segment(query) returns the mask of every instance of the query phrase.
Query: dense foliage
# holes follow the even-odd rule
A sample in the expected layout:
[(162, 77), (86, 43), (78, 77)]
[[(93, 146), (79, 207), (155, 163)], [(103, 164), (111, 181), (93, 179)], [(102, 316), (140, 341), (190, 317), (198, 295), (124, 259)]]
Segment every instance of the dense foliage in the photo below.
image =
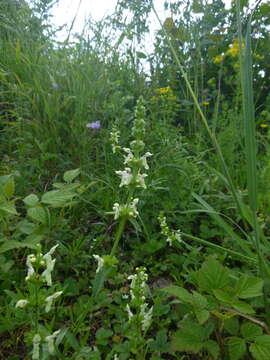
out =
[(75, 359), (140, 360), (179, 359), (270, 360), (269, 214), (270, 208), (270, 34), (270, 1), (259, 1), (251, 6), (247, 1), (233, 1), (229, 10), (221, 0), (164, 1), (164, 6), (170, 13), (156, 34), (152, 53), (145, 49), (145, 39), (149, 31), (149, 15), (159, 17), (152, 0), (119, 0), (114, 13), (99, 22), (89, 21), (81, 34), (73, 34), (72, 25), (65, 41), (57, 41), (58, 30), (50, 23), (50, 11), (56, 2), (51, 0), (0, 0), (0, 315), (0, 359), (18, 360)]

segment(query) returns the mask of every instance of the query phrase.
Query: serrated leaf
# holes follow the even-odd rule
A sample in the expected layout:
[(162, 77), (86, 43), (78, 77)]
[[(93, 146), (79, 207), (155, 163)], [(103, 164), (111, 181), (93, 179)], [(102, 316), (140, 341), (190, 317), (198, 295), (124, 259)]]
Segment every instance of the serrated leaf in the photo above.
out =
[(256, 313), (255, 312), (251, 306), (249, 304), (239, 300), (240, 301), (234, 301), (234, 303), (232, 305), (233, 308), (243, 313), (250, 314)]
[(239, 298), (245, 299), (263, 295), (262, 294), (263, 282), (261, 278), (244, 275), (242, 276), (241, 276), (236, 285), (237, 294)]
[(194, 308), (203, 309), (207, 306), (208, 302), (206, 298), (206, 297), (195, 291), (193, 291), (193, 296), (192, 303), (194, 307)]
[(255, 324), (250, 322), (245, 322), (241, 327), (241, 333), (244, 339), (245, 338), (247, 340), (253, 340), (257, 337), (261, 335), (262, 335), (263, 332), (261, 327)]
[(31, 194), (27, 196), (23, 199), (23, 200), (26, 205), (29, 206), (35, 206), (39, 203), (39, 199), (35, 194)]
[(78, 168), (76, 169), (70, 170), (65, 172), (63, 176), (64, 181), (67, 182), (72, 182), (80, 173), (80, 169)]
[(270, 336), (268, 335), (263, 335), (256, 338), (255, 343), (250, 345), (249, 349), (252, 354), (256, 360), (269, 360), (270, 358)]
[(187, 323), (185, 324), (184, 324), (181, 330), (176, 332), (173, 336), (171, 345), (172, 345), (173, 352), (174, 351), (185, 351), (193, 353), (197, 353), (203, 348), (206, 337), (205, 329), (201, 326), (193, 323)]
[(209, 311), (205, 310), (195, 310), (195, 315), (200, 325), (201, 325), (206, 322), (209, 318), (210, 314)]
[(209, 340), (205, 343), (205, 347), (209, 353), (214, 359), (218, 359), (220, 351), (218, 344), (214, 341), (213, 340)]
[(8, 199), (12, 198), (13, 194), (14, 196), (15, 189), (15, 185), (13, 176), (10, 176), (7, 181), (3, 187), (3, 190), (4, 196)]
[(233, 337), (228, 340), (228, 349), (230, 357), (230, 360), (237, 360), (242, 358), (245, 354), (247, 349), (245, 341), (242, 339), (237, 337)]
[(39, 206), (35, 206), (37, 207), (32, 207), (27, 210), (27, 215), (33, 220), (39, 222), (43, 224), (46, 224), (47, 222), (47, 213), (45, 209)]
[(21, 242), (13, 240), (7, 240), (4, 244), (0, 246), (0, 253), (3, 253), (7, 251), (19, 248), (26, 247), (27, 245), (23, 242)]
[(16, 215), (18, 215), (15, 205), (13, 201), (1, 201), (0, 204), (0, 210), (7, 214)]
[(74, 193), (61, 191), (59, 190), (51, 190), (53, 191), (46, 192), (42, 197), (42, 202), (46, 204), (48, 204), (54, 207), (63, 207), (69, 205), (70, 201), (77, 195)]
[(212, 290), (218, 289), (222, 289), (229, 284), (229, 270), (223, 266), (217, 261), (214, 259), (210, 259), (205, 262), (204, 263), (201, 268), (197, 273), (196, 275), (199, 287), (203, 290), (210, 292), (212, 292)]
[(192, 303), (193, 299), (192, 295), (185, 289), (181, 287), (173, 285), (171, 285), (171, 286), (163, 288), (162, 291), (164, 291), (168, 293), (173, 296), (175, 296), (182, 300), (183, 301), (188, 303)]
[(220, 289), (216, 289), (218, 290), (213, 290), (214, 295), (215, 295), (218, 300), (228, 304), (231, 304), (234, 300), (233, 296), (232, 295), (232, 294), (227, 291), (222, 290)]
[(224, 321), (224, 329), (231, 335), (237, 335), (239, 331), (239, 321), (237, 317), (233, 317)]

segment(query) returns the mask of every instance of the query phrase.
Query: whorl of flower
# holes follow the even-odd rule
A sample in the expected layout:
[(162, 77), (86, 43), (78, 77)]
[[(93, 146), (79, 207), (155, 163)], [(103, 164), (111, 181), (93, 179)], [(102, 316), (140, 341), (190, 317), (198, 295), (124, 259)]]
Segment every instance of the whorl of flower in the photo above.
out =
[(34, 266), (33, 268), (32, 262), (33, 264), (36, 260), (36, 258), (34, 254), (31, 254), (27, 256), (26, 264), (27, 266), (27, 271), (28, 269), (27, 275), (25, 279), (26, 281), (30, 279), (35, 273)]
[(47, 303), (45, 308), (45, 312), (49, 312), (51, 309), (52, 304), (54, 299), (58, 298), (63, 292), (64, 291), (59, 291), (57, 292), (56, 292), (52, 295), (45, 298), (45, 302)]
[(29, 302), (29, 301), (25, 299), (22, 299), (18, 300), (15, 306), (15, 308), (24, 308)]
[(139, 213), (138, 213), (137, 209), (137, 205), (139, 200), (138, 198), (134, 198), (131, 203), (122, 205), (118, 204), (120, 203), (116, 203), (113, 205), (113, 209), (114, 219), (116, 220), (120, 217), (124, 216), (131, 217), (137, 217)]
[(120, 131), (115, 128), (117, 127), (113, 127), (112, 132), (110, 132), (110, 141), (112, 145), (112, 150), (114, 154), (118, 149), (122, 148), (118, 145), (119, 143)]
[(119, 186), (120, 187), (124, 186), (128, 186), (132, 181), (133, 177), (132, 172), (130, 168), (126, 167), (124, 171), (115, 171), (116, 174), (121, 177), (121, 182)]
[(137, 104), (135, 110), (135, 117), (134, 124), (132, 128), (132, 134), (135, 138), (140, 139), (144, 136), (145, 132), (145, 120), (146, 112), (144, 104), (144, 100), (142, 96), (141, 95), (137, 101)]
[(147, 304), (145, 303), (144, 302), (141, 306), (140, 317), (141, 315), (142, 321), (142, 329), (143, 331), (147, 330), (151, 323), (153, 310), (153, 305), (147, 312)]
[[(136, 269), (136, 274), (128, 276), (128, 280), (131, 280), (130, 289), (131, 301), (130, 305), (127, 303), (126, 309), (128, 314), (129, 322), (133, 322), (133, 318), (137, 319), (141, 325), (141, 330), (146, 331), (151, 324), (153, 308), (148, 309), (148, 304), (145, 302), (147, 294), (147, 290), (146, 281), (148, 280), (148, 276), (144, 267), (140, 267)], [(133, 312), (131, 309), (131, 305), (134, 310)]]
[(161, 234), (167, 237), (165, 241), (169, 243), (169, 246), (172, 246), (173, 242), (175, 242), (175, 241), (180, 243), (182, 242), (181, 231), (179, 230), (174, 231), (169, 229), (169, 226), (168, 228), (166, 217), (161, 213), (158, 218), (158, 219), (160, 223), (161, 230)]
[(34, 360), (38, 360), (40, 359), (39, 354), (40, 347), (41, 337), (39, 334), (35, 334), (32, 341), (33, 345), (33, 349), (32, 358)]
[(93, 255), (94, 259), (98, 262), (98, 267), (97, 265), (96, 273), (98, 273), (104, 265), (104, 259), (98, 255)]
[(56, 259), (52, 259), (52, 256), (51, 256), (59, 245), (57, 244), (49, 250), (49, 252), (44, 255), (43, 258), (45, 261), (46, 268), (41, 275), (42, 276), (45, 278), (45, 282), (46, 281), (48, 286), (50, 286), (52, 285), (52, 281), (51, 274), (53, 270), (55, 265)]
[(58, 330), (56, 331), (51, 335), (45, 337), (45, 341), (46, 341), (48, 346), (48, 350), (49, 354), (54, 355), (55, 351), (54, 347), (54, 343), (55, 339), (60, 332), (62, 330)]

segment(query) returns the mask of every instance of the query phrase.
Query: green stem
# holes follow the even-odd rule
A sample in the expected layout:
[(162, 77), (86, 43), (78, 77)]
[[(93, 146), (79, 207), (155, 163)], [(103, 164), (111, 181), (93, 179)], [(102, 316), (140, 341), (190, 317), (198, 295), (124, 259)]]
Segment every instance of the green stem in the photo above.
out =
[(216, 249), (226, 253), (231, 254), (246, 260), (247, 261), (255, 263), (257, 262), (256, 258), (253, 258), (243, 255), (242, 254), (237, 252), (223, 247), (210, 242), (197, 237), (191, 235), (186, 233), (181, 232), (181, 235), (194, 241), (202, 244)]
[(112, 250), (111, 251), (110, 256), (114, 256), (117, 249), (118, 245), (123, 233), (127, 219), (127, 217), (122, 217), (120, 220), (115, 237), (115, 238)]

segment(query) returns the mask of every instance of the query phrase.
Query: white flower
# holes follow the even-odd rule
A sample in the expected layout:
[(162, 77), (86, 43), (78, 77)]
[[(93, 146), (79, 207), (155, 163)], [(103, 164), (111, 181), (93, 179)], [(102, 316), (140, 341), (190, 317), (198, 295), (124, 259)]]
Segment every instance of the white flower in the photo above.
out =
[(142, 165), (147, 171), (149, 168), (149, 167), (147, 163), (147, 157), (149, 157), (153, 156), (153, 154), (149, 152), (147, 152), (147, 153), (140, 158), (140, 160), (142, 161)]
[(133, 200), (129, 206), (129, 209), (132, 211), (129, 211), (129, 215), (133, 217), (135, 217), (139, 215), (138, 211), (137, 210), (137, 205), (139, 201), (139, 200), (140, 199), (137, 198), (133, 199)]
[(35, 273), (35, 271), (32, 264), (34, 261), (32, 260), (36, 260), (35, 255), (33, 254), (31, 254), (27, 256), (26, 265), (27, 265), (28, 273), (27, 271), (26, 281), (30, 279)]
[(113, 207), (114, 219), (115, 220), (119, 218), (120, 216), (120, 207), (119, 203), (114, 203)]
[(123, 148), (123, 149), (127, 154), (128, 155), (124, 156), (124, 164), (128, 164), (133, 161), (134, 157), (134, 155), (131, 150), (130, 148)]
[(60, 296), (63, 292), (64, 291), (59, 291), (57, 292), (56, 292), (52, 295), (45, 298), (45, 302), (47, 303), (45, 309), (46, 312), (49, 312), (51, 308), (54, 298), (55, 299)]
[(35, 334), (33, 338), (33, 350), (32, 359), (35, 360), (39, 360), (40, 356), (39, 358), (39, 349), (41, 338), (39, 334)]
[(21, 299), (18, 301), (17, 302), (15, 306), (15, 308), (24, 308), (29, 302), (29, 301), (25, 299)]
[(146, 174), (142, 174), (138, 173), (136, 179), (136, 187), (141, 187), (145, 189), (146, 189), (145, 180), (144, 181), (145, 177), (149, 176)]
[(56, 331), (51, 335), (45, 337), (45, 341), (46, 341), (48, 346), (48, 350), (51, 355), (54, 355), (54, 341), (58, 334), (59, 334), (61, 330), (58, 330)]
[(126, 308), (128, 314), (129, 322), (131, 320), (134, 315), (131, 310), (129, 305), (127, 303)]
[(98, 255), (93, 255), (94, 259), (98, 262), (98, 267), (97, 265), (96, 273), (98, 273), (100, 271), (104, 264), (104, 259)]
[(119, 176), (121, 176), (121, 182), (119, 186), (120, 187), (127, 185), (129, 185), (131, 183), (133, 176), (130, 168), (126, 167), (124, 171), (115, 171), (115, 173)]
[(152, 318), (153, 307), (150, 308), (149, 311), (146, 311), (147, 304), (142, 304), (141, 306), (141, 310), (140, 314), (143, 318), (142, 321), (142, 330), (145, 331), (150, 325)]
[(57, 244), (49, 250), (49, 252), (44, 255), (43, 258), (44, 259), (46, 264), (46, 268), (41, 275), (41, 276), (45, 277), (45, 279), (47, 283), (48, 286), (51, 286), (52, 284), (51, 274), (54, 268), (56, 259), (52, 259), (52, 255), (57, 247), (60, 245), (58, 244)]

